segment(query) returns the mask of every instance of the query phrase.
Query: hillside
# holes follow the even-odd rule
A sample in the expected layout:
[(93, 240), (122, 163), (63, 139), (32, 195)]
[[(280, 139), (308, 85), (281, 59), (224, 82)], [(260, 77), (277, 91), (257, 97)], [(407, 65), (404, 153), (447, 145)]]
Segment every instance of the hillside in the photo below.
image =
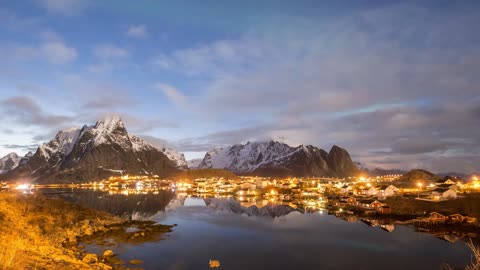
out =
[(440, 177), (428, 171), (420, 169), (413, 169), (401, 176), (398, 182), (405, 185), (412, 186), (416, 186), (420, 181), (424, 186), (433, 183), (439, 179), (440, 179)]
[(218, 177), (219, 178), (221, 177), (225, 179), (236, 180), (234, 179), (239, 179), (239, 177), (233, 173), (229, 171), (218, 169), (194, 169), (196, 170), (184, 171), (180, 172), (173, 176), (173, 179), (178, 180), (192, 180), (202, 178)]

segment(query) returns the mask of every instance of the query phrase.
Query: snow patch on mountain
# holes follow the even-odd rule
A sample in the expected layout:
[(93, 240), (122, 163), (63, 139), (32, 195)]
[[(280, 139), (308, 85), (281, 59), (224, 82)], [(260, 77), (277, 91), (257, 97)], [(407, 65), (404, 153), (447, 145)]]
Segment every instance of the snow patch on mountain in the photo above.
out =
[(193, 160), (188, 160), (187, 163), (189, 168), (192, 169), (197, 169), (202, 161), (204, 159), (191, 159)]
[(207, 152), (203, 160), (199, 165), (199, 168), (209, 168), (226, 169), (235, 172), (240, 172), (244, 173), (253, 171), (258, 168), (267, 163), (275, 162), (276, 160), (280, 160), (293, 154), (297, 151), (303, 150), (300, 148), (294, 148), (284, 143), (273, 141), (266, 142), (247, 142), (245, 145), (237, 144), (227, 148), (216, 148)]
[(127, 151), (131, 149), (136, 153), (147, 150), (156, 149), (162, 152), (180, 168), (185, 169), (189, 169), (183, 154), (171, 148), (163, 147), (160, 149), (155, 147), (151, 144), (141, 138), (134, 135), (129, 135), (126, 130), (124, 124), (119, 116), (108, 116), (104, 119), (96, 122), (95, 126), (73, 127), (59, 131), (53, 140), (40, 146), (38, 150), (41, 155), (48, 161), (54, 156), (59, 162), (71, 153), (76, 143), (87, 133), (93, 137), (85, 144), (93, 147), (105, 144), (117, 144)]
[(15, 152), (14, 152), (7, 154), (7, 155), (0, 159), (0, 173), (2, 173), (13, 169), (19, 165), (21, 158), (22, 157), (18, 156)]
[(170, 160), (174, 161), (178, 168), (184, 169), (188, 169), (189, 168), (186, 160), (184, 154), (177, 151), (171, 148), (164, 147), (160, 149), (157, 150), (159, 150), (165, 154)]

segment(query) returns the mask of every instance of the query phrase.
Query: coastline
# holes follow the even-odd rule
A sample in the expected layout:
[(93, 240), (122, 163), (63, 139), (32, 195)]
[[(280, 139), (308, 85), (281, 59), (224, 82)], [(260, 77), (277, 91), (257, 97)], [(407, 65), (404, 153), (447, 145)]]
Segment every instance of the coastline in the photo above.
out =
[[(0, 193), (0, 227), (2, 231), (0, 238), (0, 269), (121, 269), (125, 268), (126, 263), (116, 258), (111, 250), (105, 254), (92, 254), (87, 252), (85, 245), (89, 243), (102, 244), (106, 238), (129, 242), (138, 243), (159, 239), (161, 235), (171, 231), (172, 226), (156, 224), (151, 221), (133, 221), (115, 216), (107, 213), (86, 208), (57, 199), (47, 198), (41, 195), (26, 195), (15, 193)], [(127, 228), (136, 228), (132, 231), (128, 231)], [(105, 246), (106, 251), (109, 246)]]

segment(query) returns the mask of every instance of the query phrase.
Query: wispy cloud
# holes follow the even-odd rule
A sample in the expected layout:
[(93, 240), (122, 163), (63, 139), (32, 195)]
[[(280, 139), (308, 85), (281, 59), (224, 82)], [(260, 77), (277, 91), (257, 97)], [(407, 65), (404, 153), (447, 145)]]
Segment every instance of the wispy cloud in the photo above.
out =
[(184, 106), (186, 101), (186, 97), (179, 90), (172, 86), (168, 84), (162, 83), (155, 83), (154, 88), (160, 91), (172, 102), (176, 105), (179, 106)]
[(77, 14), (82, 11), (91, 4), (89, 0), (37, 0), (47, 11), (53, 14), (66, 15), (72, 15)]
[(94, 51), (94, 55), (99, 58), (105, 59), (124, 58), (129, 56), (129, 52), (127, 49), (115, 46), (111, 44), (103, 44), (95, 46)]
[(22, 123), (28, 125), (49, 127), (56, 126), (71, 121), (71, 117), (67, 116), (54, 114), (50, 114), (44, 111), (31, 97), (23, 96), (14, 96), (1, 101), (3, 114), (2, 118), (15, 119), (18, 123)]
[(133, 26), (129, 26), (126, 32), (126, 35), (133, 38), (145, 38), (149, 35), (147, 26), (143, 25), (131, 25)]

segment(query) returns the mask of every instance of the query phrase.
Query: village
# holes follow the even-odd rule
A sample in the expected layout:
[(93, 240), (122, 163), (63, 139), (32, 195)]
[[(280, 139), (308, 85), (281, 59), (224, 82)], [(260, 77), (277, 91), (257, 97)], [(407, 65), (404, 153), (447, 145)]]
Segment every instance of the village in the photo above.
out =
[[(209, 198), (235, 198), (245, 207), (255, 206), (260, 208), (269, 204), (286, 205), (304, 212), (326, 211), (341, 216), (352, 214), (359, 215), (374, 215), (393, 216), (396, 212), (388, 202), (396, 198), (401, 198), (403, 204), (419, 201), (436, 203), (460, 199), (480, 191), (480, 180), (476, 176), (470, 182), (466, 183), (458, 179), (444, 178), (432, 183), (426, 183), (421, 180), (409, 185), (397, 182), (402, 175), (390, 175), (371, 177), (364, 176), (344, 178), (274, 178), (250, 176), (242, 176), (235, 179), (226, 179), (222, 177), (199, 178), (191, 180), (183, 179), (170, 180), (161, 178), (157, 176), (137, 176), (126, 175), (105, 179), (101, 181), (82, 184), (72, 184), (67, 186), (73, 188), (85, 188), (106, 191), (111, 194), (138, 194), (157, 193), (163, 190), (169, 190), (179, 195)], [(416, 221), (436, 223), (462, 223), (477, 224), (477, 218), (463, 213), (442, 213), (442, 211), (432, 211)], [(20, 183), (16, 184), (0, 183), (0, 189), (4, 190), (12, 188), (27, 193), (35, 189), (48, 187), (53, 189), (61, 185), (53, 185), (43, 186)]]

